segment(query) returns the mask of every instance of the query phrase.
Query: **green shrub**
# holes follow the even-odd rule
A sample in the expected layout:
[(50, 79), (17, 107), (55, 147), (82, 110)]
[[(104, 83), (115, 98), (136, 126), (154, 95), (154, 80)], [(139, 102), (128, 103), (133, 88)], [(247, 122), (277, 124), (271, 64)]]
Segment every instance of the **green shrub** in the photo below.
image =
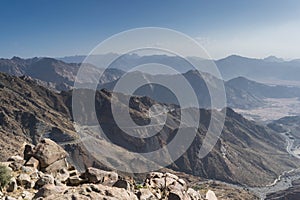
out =
[(2, 165), (0, 165), (0, 188), (1, 192), (2, 190), (9, 182), (12, 176), (11, 177), (11, 172), (6, 166)]

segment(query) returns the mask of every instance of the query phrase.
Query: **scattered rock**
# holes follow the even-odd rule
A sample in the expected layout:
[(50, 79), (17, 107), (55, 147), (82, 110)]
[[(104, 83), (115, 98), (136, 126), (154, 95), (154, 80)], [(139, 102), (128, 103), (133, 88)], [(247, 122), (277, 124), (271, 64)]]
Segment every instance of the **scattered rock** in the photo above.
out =
[[(25, 146), (24, 155), (27, 161), (19, 156), (12, 156), (6, 164), (13, 167), (14, 171), (14, 177), (10, 181), (5, 189), (8, 194), (2, 198), (3, 194), (0, 192), (0, 199), (4, 199), (13, 200), (15, 196), (19, 196), (18, 200), (25, 199), (50, 200), (54, 199), (59, 200), (71, 199), (90, 200), (96, 199), (119, 200), (154, 200), (158, 199), (167, 200), (198, 200), (202, 199), (200, 194), (194, 190), (188, 187), (185, 181), (177, 176), (169, 173), (154, 172), (147, 174), (146, 179), (142, 187), (137, 188), (133, 179), (127, 179), (119, 176), (114, 172), (110, 172), (90, 167), (82, 174), (66, 162), (66, 152), (54, 142), (48, 139), (44, 139), (35, 147), (28, 145)], [(15, 194), (10, 196), (9, 193)]]

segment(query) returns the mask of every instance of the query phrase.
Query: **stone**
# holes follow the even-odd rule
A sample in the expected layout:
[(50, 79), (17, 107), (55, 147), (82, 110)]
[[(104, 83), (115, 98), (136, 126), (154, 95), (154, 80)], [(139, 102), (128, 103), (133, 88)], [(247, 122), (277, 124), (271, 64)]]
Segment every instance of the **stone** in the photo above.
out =
[(23, 160), (18, 160), (11, 162), (9, 165), (9, 166), (13, 171), (17, 171), (21, 170), (22, 166), (23, 166), (24, 162)]
[(37, 169), (32, 167), (24, 166), (22, 166), (21, 169), (22, 173), (31, 174), (37, 171)]
[(23, 199), (33, 199), (34, 195), (34, 194), (28, 191), (23, 191), (21, 195)]
[(212, 190), (208, 190), (206, 194), (206, 197), (205, 198), (209, 200), (217, 200), (217, 198), (215, 194)]
[(35, 184), (34, 188), (38, 189), (44, 186), (45, 185), (50, 184), (50, 185), (52, 184), (53, 186), (54, 182), (54, 178), (53, 176), (49, 174), (46, 174), (44, 175), (37, 180)]
[(187, 193), (191, 200), (201, 200), (202, 198), (202, 196), (197, 192), (193, 189), (192, 188), (188, 188)]
[(120, 179), (112, 185), (114, 186), (112, 187), (123, 188), (127, 190), (131, 190), (132, 188), (131, 184), (127, 181), (125, 180)]
[(69, 177), (67, 182), (69, 186), (77, 186), (81, 184), (84, 180), (82, 179), (77, 175), (75, 176)]
[(70, 176), (70, 175), (67, 169), (66, 168), (62, 168), (62, 170), (61, 168), (57, 174), (56, 173), (55, 179), (61, 182), (62, 183), (66, 183), (68, 179)]
[(22, 174), (24, 173), (20, 174), (17, 178), (17, 181), (18, 185), (22, 186), (26, 189), (32, 188), (34, 186), (34, 182), (33, 182), (28, 174)]
[(61, 160), (65, 158), (66, 158), (67, 154), (65, 150), (53, 141), (45, 138), (46, 139), (42, 139), (40, 143), (34, 148), (34, 152), (33, 156), (38, 160), (41, 168), (45, 168), (57, 161)]
[(176, 191), (170, 191), (169, 195), (168, 196), (168, 200), (184, 200), (184, 198), (182, 194), (180, 192)]
[(140, 188), (136, 194), (136, 196), (137, 196), (139, 200), (154, 200), (159, 199), (147, 188), (141, 188), (141, 190)]
[(118, 178), (118, 174), (114, 172), (109, 172), (94, 168), (91, 167), (86, 170), (86, 171), (83, 175), (83, 177), (87, 179), (89, 183), (100, 183), (104, 185), (107, 185), (112, 186), (116, 181), (117, 183)]
[(67, 187), (65, 186), (57, 186), (50, 184), (46, 184), (48, 185), (44, 185), (42, 188), (41, 187), (35, 195), (34, 198), (35, 199), (42, 197), (43, 198), (51, 196), (53, 194), (57, 194), (55, 195), (61, 196), (67, 189)]
[(38, 169), (39, 163), (39, 161), (33, 157), (31, 157), (25, 164), (25, 166), (31, 167), (37, 169)]
[(11, 162), (20, 161), (24, 162), (23, 158), (22, 157), (17, 155), (18, 156), (11, 156), (10, 159), (9, 157), (7, 161)]
[(9, 183), (8, 183), (6, 191), (9, 192), (15, 192), (16, 191), (18, 186), (17, 183), (16, 179), (13, 177), (12, 177)]
[(52, 173), (57, 173), (60, 169), (68, 167), (67, 166), (67, 161), (64, 159), (60, 159), (62, 160), (59, 160), (53, 163), (45, 168), (42, 169), (43, 172)]

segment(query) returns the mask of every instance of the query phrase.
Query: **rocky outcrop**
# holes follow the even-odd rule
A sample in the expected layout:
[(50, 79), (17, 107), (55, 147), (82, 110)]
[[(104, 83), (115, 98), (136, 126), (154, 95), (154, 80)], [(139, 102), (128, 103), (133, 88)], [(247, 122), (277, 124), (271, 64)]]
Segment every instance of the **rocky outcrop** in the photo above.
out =
[[(36, 146), (32, 146), (29, 154), (26, 147), (24, 153), (24, 159), (20, 156), (12, 156), (7, 162), (3, 163), (12, 171), (13, 177), (3, 190), (2, 199), (19, 199), (35, 199), (40, 200), (65, 199), (69, 200), (77, 199), (90, 200), (94, 199), (123, 200), (153, 200), (157, 199), (168, 200), (200, 200), (204, 198), (196, 191), (188, 187), (185, 181), (174, 174), (154, 172), (148, 174), (143, 184), (138, 185), (131, 179), (119, 176), (118, 173), (106, 171), (91, 167), (87, 168), (85, 172), (81, 173), (65, 161), (67, 154), (59, 145), (49, 139), (43, 139)], [(61, 164), (63, 160), (66, 164)]]

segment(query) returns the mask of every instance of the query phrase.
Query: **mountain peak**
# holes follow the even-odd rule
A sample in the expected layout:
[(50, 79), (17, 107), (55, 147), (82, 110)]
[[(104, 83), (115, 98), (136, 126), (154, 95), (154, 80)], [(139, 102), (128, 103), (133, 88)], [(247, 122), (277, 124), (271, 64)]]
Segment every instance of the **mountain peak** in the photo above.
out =
[(265, 58), (262, 60), (269, 62), (284, 62), (284, 59), (276, 57), (277, 56), (269, 56)]

